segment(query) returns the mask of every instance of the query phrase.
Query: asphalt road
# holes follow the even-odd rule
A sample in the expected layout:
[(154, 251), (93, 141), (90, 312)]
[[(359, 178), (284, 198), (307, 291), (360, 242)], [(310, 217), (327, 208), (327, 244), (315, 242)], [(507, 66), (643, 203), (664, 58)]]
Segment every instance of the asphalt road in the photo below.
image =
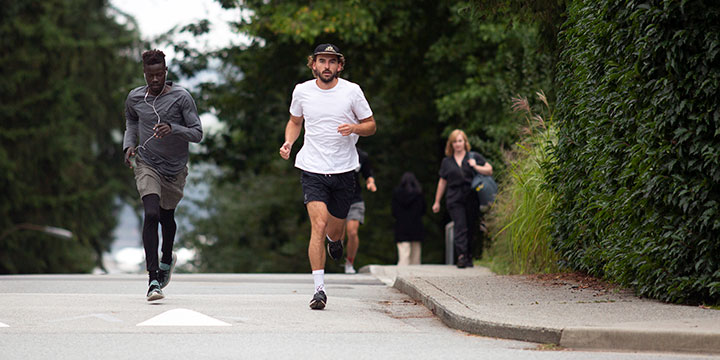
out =
[(576, 352), (547, 349), (538, 344), (481, 337), (448, 328), (422, 305), (370, 275), (326, 275), (328, 306), (324, 311), (311, 311), (308, 306), (313, 288), (310, 274), (177, 274), (165, 290), (166, 299), (153, 303), (145, 302), (146, 279), (138, 275), (70, 275), (0, 276), (0, 359), (205, 359), (279, 358), (306, 359), (643, 359), (698, 359), (702, 356), (667, 354), (593, 352)]

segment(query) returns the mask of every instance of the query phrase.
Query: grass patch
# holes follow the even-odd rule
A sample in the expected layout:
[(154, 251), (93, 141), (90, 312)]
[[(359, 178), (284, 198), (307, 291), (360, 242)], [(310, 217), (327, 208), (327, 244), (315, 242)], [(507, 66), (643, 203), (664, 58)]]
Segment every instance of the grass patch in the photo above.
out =
[(547, 344), (541, 344), (536, 347), (535, 350), (542, 351), (564, 351), (568, 349), (556, 344), (549, 343)]

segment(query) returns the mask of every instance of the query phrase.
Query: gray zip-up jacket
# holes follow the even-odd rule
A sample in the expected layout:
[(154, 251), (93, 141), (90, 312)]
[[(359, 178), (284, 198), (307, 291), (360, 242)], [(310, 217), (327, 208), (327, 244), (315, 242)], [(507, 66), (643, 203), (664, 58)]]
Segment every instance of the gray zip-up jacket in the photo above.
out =
[[(167, 82), (172, 87), (168, 92), (157, 97), (147, 94), (148, 86), (143, 86), (133, 89), (128, 95), (125, 105), (126, 129), (124, 136), (123, 147), (125, 152), (129, 146), (135, 146), (137, 156), (144, 162), (149, 165), (162, 175), (173, 176), (184, 170), (188, 161), (189, 151), (189, 142), (197, 143), (201, 141), (203, 133), (195, 102), (187, 90), (178, 85)], [(152, 106), (153, 102), (161, 123), (169, 123), (172, 130), (170, 134), (162, 138), (152, 138), (154, 132), (153, 128), (158, 122), (158, 118)]]

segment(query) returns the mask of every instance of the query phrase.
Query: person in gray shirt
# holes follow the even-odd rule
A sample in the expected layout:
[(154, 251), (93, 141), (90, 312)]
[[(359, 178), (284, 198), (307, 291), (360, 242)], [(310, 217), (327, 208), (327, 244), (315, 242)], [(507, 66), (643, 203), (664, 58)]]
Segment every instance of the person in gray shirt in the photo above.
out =
[[(137, 187), (143, 203), (144, 213), (142, 237), (146, 258), (146, 268), (149, 274), (149, 287), (146, 296), (147, 302), (165, 298), (162, 290), (169, 282), (177, 258), (172, 250), (177, 226), (174, 217), (175, 209), (182, 198), (188, 169), (189, 142), (201, 142), (203, 133), (195, 102), (187, 90), (167, 80), (167, 67), (165, 61), (165, 54), (159, 50), (149, 50), (142, 53), (143, 71), (147, 85), (133, 89), (128, 95), (125, 104), (126, 129), (123, 144), (126, 164), (133, 169)], [(162, 226), (162, 259), (158, 259), (158, 225)]]

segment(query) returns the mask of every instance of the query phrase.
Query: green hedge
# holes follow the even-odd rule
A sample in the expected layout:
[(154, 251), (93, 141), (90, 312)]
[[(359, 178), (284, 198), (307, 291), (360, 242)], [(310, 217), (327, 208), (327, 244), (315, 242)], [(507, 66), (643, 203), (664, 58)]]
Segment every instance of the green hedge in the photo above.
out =
[(555, 216), (554, 246), (567, 260), (569, 266), (634, 288), (638, 294), (672, 302), (695, 303), (720, 303), (720, 77), (720, 4), (714, 1), (627, 1), (590, 0), (569, 2), (567, 22), (559, 36), (561, 52), (558, 68), (558, 144), (554, 150), (556, 161), (551, 164), (551, 182), (560, 197)]

